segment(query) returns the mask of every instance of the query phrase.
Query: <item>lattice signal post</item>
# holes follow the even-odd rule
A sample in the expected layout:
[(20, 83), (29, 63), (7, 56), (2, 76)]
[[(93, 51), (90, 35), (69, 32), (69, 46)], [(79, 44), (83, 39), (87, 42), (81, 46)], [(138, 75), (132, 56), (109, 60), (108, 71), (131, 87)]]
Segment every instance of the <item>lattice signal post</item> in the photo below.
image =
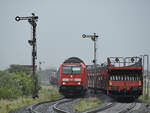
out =
[(36, 45), (36, 25), (37, 27), (36, 21), (38, 20), (38, 16), (35, 16), (34, 12), (33, 14), (32, 12), (32, 16), (26, 17), (20, 17), (18, 16), (14, 19), (17, 21), (23, 20), (27, 20), (31, 25), (33, 29), (33, 35), (32, 33), (33, 37), (32, 40), (28, 40), (28, 42), (32, 47), (32, 66), (33, 66), (32, 70), (33, 68), (32, 72), (33, 70), (32, 74), (33, 88), (33, 92), (32, 97), (33, 99), (38, 98), (38, 93), (37, 84), (36, 69), (36, 65), (35, 65), (37, 57), (37, 52), (36, 48), (37, 50)]

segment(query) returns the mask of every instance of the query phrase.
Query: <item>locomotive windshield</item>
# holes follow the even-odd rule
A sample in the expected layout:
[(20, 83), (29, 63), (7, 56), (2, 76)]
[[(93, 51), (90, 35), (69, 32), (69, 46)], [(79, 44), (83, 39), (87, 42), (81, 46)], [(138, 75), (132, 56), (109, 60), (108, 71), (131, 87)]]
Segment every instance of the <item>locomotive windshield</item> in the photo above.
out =
[(62, 73), (65, 74), (80, 74), (81, 72), (81, 67), (80, 66), (68, 65), (64, 65), (62, 68)]

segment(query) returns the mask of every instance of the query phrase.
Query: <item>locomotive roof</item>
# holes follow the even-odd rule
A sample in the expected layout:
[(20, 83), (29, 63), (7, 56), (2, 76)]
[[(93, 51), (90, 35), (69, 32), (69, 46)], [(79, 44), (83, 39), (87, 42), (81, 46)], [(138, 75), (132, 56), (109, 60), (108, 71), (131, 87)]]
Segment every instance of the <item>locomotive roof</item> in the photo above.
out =
[(76, 57), (71, 57), (67, 59), (63, 62), (66, 63), (79, 63), (83, 62), (80, 58)]

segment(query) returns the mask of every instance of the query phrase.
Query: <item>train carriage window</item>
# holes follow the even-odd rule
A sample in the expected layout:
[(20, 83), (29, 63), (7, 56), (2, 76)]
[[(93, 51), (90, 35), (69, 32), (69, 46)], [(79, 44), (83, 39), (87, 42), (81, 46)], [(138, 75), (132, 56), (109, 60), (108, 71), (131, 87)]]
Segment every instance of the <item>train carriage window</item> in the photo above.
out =
[(129, 80), (129, 75), (127, 78), (128, 82)]
[(124, 80), (126, 80), (126, 76), (125, 75)]
[(134, 80), (135, 82), (136, 78), (134, 75)]
[(112, 80), (114, 80), (113, 74), (112, 76)]
[(118, 80), (118, 76), (116, 74), (116, 80)]
[(134, 81), (134, 77), (132, 77), (132, 81)]
[(118, 80), (120, 80), (120, 76), (118, 76)]
[(121, 76), (121, 80), (123, 80), (123, 76)]
[(113, 80), (115, 80), (115, 76), (113, 76)]
[(110, 76), (110, 80), (112, 80), (112, 76)]
[(135, 75), (134, 78), (135, 82), (137, 80)]
[(136, 75), (136, 80), (138, 80), (138, 77)]

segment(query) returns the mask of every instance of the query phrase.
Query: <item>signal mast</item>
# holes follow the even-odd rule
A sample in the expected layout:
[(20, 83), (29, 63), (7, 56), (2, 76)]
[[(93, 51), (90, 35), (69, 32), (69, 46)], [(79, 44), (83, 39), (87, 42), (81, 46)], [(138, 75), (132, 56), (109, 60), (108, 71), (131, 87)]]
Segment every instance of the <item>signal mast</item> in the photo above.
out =
[(32, 38), (33, 36), (32, 40), (28, 40), (28, 42), (32, 47), (32, 76), (33, 88), (33, 92), (32, 97), (33, 99), (38, 98), (39, 98), (38, 93), (37, 84), (36, 69), (36, 65), (35, 65), (37, 57), (37, 53), (36, 42), (36, 25), (37, 27), (36, 21), (38, 20), (38, 16), (35, 16), (34, 12), (33, 14), (32, 12), (32, 16), (26, 17), (20, 17), (18, 16), (14, 19), (17, 21), (23, 20), (27, 20), (31, 25), (33, 29), (33, 33), (32, 36), (33, 34)]
[[(97, 48), (96, 47), (96, 42), (99, 36), (98, 35), (97, 36), (95, 32), (93, 35), (87, 35), (83, 34), (82, 37), (85, 38), (91, 38), (91, 39), (94, 43), (94, 57), (93, 61), (94, 67), (95, 73), (94, 71), (95, 77), (95, 82), (97, 78), (96, 77), (96, 63), (97, 65), (96, 52)], [(95, 92), (96, 94), (96, 81), (94, 85), (95, 85), (94, 93)]]

